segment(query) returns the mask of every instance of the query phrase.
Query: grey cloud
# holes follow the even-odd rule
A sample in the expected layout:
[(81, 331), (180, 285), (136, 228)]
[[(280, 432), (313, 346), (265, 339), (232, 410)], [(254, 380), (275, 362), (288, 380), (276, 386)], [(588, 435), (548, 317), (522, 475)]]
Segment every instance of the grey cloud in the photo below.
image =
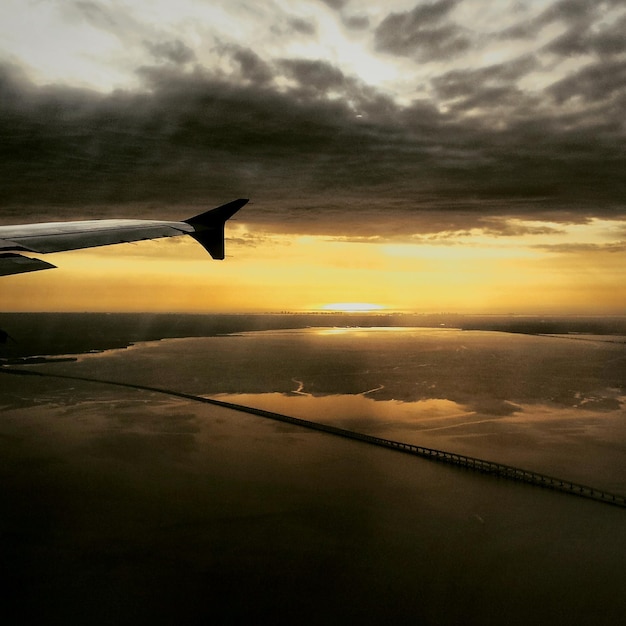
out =
[(125, 42), (134, 42), (149, 39), (149, 30), (126, 9), (119, 6), (119, 5), (89, 0), (79, 0), (66, 3), (60, 3), (62, 11), (71, 19), (78, 19), (86, 21), (95, 28), (108, 32)]
[(401, 56), (414, 56), (417, 60), (426, 62), (451, 59), (468, 50), (472, 44), (471, 39), (462, 29), (454, 25), (444, 25), (432, 28), (411, 30), (390, 22), (381, 24), (376, 31), (376, 45), (378, 50), (392, 53)]
[(523, 120), (535, 119), (542, 107), (541, 96), (532, 92), (527, 92), (518, 87), (518, 81), (533, 72), (540, 65), (534, 56), (525, 56), (508, 62), (476, 69), (458, 70), (450, 71), (432, 79), (431, 84), (438, 99), (445, 104), (452, 115), (473, 115), (475, 123), (500, 127), (509, 127)]
[(626, 13), (622, 18), (618, 20), (613, 24), (607, 27), (600, 32), (593, 34), (588, 40), (590, 49), (600, 55), (621, 54), (626, 52), (626, 37), (624, 34), (626, 31)]
[(563, 229), (547, 225), (542, 225), (526, 224), (517, 220), (512, 220), (509, 218), (496, 218), (486, 217), (481, 222), (481, 229), (488, 234), (496, 234), (500, 236), (509, 236), (516, 237), (528, 235), (543, 235), (547, 234), (552, 235), (562, 233)]
[[(401, 241), (411, 243), (424, 243), (434, 245), (463, 245), (459, 238), (471, 235), (477, 230), (484, 234), (502, 237), (517, 237), (530, 235), (557, 234), (564, 232), (562, 228), (558, 228), (553, 226), (529, 224), (519, 220), (508, 217), (491, 217), (460, 209), (454, 213), (430, 206), (425, 214), (426, 217), (419, 226), (419, 234), (412, 233), (407, 235), (411, 228), (409, 219), (393, 232), (390, 228), (382, 228), (377, 236), (370, 235), (346, 237), (342, 240), (363, 242), (372, 241)], [(415, 216), (411, 225), (415, 228)], [(482, 210), (486, 209), (483, 203)]]
[(531, 18), (523, 20), (502, 32), (499, 37), (506, 38), (527, 38), (536, 36), (541, 29), (557, 21), (563, 22), (576, 29), (584, 28), (593, 21), (600, 4), (592, 0), (561, 0), (552, 4), (535, 16)]
[[(299, 201), (296, 208), (292, 202), (283, 200), (274, 201), (270, 208), (266, 203), (263, 211), (249, 217), (259, 232), (295, 234), (307, 233), (327, 236), (339, 241), (367, 243), (421, 243), (449, 245), (477, 230), (489, 235), (509, 237), (562, 232), (557, 228), (519, 224), (517, 220), (529, 219), (568, 223), (585, 222), (586, 218), (579, 211), (547, 210), (545, 205), (531, 198), (500, 201), (433, 196), (432, 192), (424, 191), (411, 197), (398, 198), (390, 193), (386, 196), (372, 195), (365, 197), (325, 194), (320, 190), (315, 202)], [(502, 214), (494, 219), (493, 214)]]
[(195, 61), (196, 57), (194, 51), (178, 39), (173, 41), (153, 42), (145, 42), (147, 48), (156, 59), (169, 61), (176, 64), (183, 65)]
[(595, 54), (602, 57), (621, 54), (626, 51), (626, 15), (612, 24), (597, 28), (592, 21), (582, 25), (576, 24), (560, 36), (556, 38), (547, 45), (545, 49), (550, 52), (562, 56), (567, 56), (591, 54)]
[(297, 80), (302, 88), (314, 90), (314, 91), (326, 93), (331, 90), (343, 90), (348, 82), (345, 76), (339, 69), (327, 62), (317, 60), (313, 61), (300, 59), (288, 59), (280, 62), (280, 66), (284, 69), (289, 76)]
[[(151, 217), (193, 214), (199, 206), (248, 195), (255, 200), (240, 218), (255, 223), (260, 230), (399, 239), (427, 233), (456, 232), (475, 227), (506, 230), (506, 217), (564, 222), (584, 221), (592, 216), (625, 217), (626, 185), (623, 175), (626, 165), (620, 137), (607, 129), (608, 103), (596, 119), (584, 110), (566, 119), (559, 113), (519, 110), (513, 120), (496, 131), (487, 116), (468, 118), (453, 110), (443, 114), (435, 101), (421, 100), (406, 108), (327, 63), (287, 59), (270, 65), (249, 50), (232, 47), (226, 51), (241, 68), (231, 76), (214, 73), (201, 66), (167, 63), (141, 68), (142, 90), (103, 94), (59, 86), (37, 87), (15, 68), (0, 67), (0, 195), (3, 221), (23, 221), (27, 218), (67, 219), (121, 214)], [(483, 73), (509, 87), (526, 66), (494, 67)], [(449, 76), (440, 86), (473, 98), (458, 76)], [(274, 88), (270, 76), (288, 75), (298, 84), (292, 88)], [(623, 120), (616, 107), (609, 122)]]
[(333, 9), (338, 10), (338, 11), (342, 9), (347, 5), (350, 0), (320, 0), (322, 3), (328, 6)]
[(317, 29), (315, 24), (311, 22), (297, 17), (293, 17), (288, 20), (288, 24), (292, 30), (303, 35), (313, 35), (316, 33)]
[(401, 13), (391, 13), (378, 26), (375, 31), (375, 42), (378, 50), (401, 56), (410, 56), (422, 61), (442, 60), (452, 58), (469, 49), (472, 45), (472, 38), (465, 29), (451, 22), (446, 22), (445, 19), (458, 3), (458, 0), (440, 0), (436, 2), (416, 6), (412, 11)]
[(419, 4), (410, 12), (402, 14), (391, 14), (394, 16), (402, 17), (404, 21), (408, 21), (411, 25), (423, 25), (438, 22), (444, 17), (449, 14), (452, 9), (459, 3), (459, 0), (436, 0), (435, 2), (424, 4)]
[(615, 8), (624, 10), (624, 5), (623, 0), (557, 0), (540, 15), (547, 21), (551, 19), (561, 19), (567, 22), (573, 23), (588, 19), (596, 15), (602, 16)]
[(261, 59), (253, 50), (236, 45), (231, 45), (222, 46), (222, 51), (228, 54), (236, 61), (239, 66), (242, 77), (254, 83), (261, 84), (269, 82), (274, 77), (274, 73), (270, 65)]
[(626, 97), (626, 60), (611, 60), (597, 62), (587, 66), (575, 73), (555, 83), (550, 87), (549, 92), (559, 104), (575, 97), (579, 97), (589, 102), (604, 101), (613, 96), (621, 95), (623, 104)]
[(120, 19), (112, 12), (100, 3), (87, 0), (81, 0), (69, 3), (69, 7), (75, 9), (77, 14), (81, 15), (84, 19), (96, 27), (107, 30), (114, 30), (120, 27)]
[(616, 7), (623, 8), (621, 0), (609, 0), (602, 2), (591, 0), (562, 0), (553, 4), (536, 16), (522, 21), (499, 34), (500, 39), (533, 38), (544, 27), (559, 22), (566, 26), (566, 30), (557, 36), (545, 46), (544, 50), (559, 56), (568, 56), (594, 54), (603, 56), (620, 54), (626, 50), (626, 39), (623, 34), (626, 27), (626, 14), (608, 21), (604, 19), (609, 11)]
[(603, 3), (596, 0), (559, 0), (546, 9), (539, 17), (546, 24), (558, 19), (569, 22), (576, 22), (589, 19)]
[(363, 15), (355, 15), (351, 16), (344, 16), (342, 19), (343, 24), (349, 29), (354, 30), (363, 30), (367, 29), (370, 25), (370, 21), (368, 17)]
[(506, 85), (511, 85), (516, 81), (533, 71), (538, 65), (537, 58), (530, 56), (525, 56), (506, 63), (497, 64), (473, 70), (456, 70), (445, 73), (435, 78), (431, 81), (438, 95), (444, 99), (450, 99), (470, 96), (487, 86), (492, 87)]
[(355, 30), (362, 30), (368, 28), (370, 23), (368, 16), (363, 15), (347, 15), (344, 10), (351, 0), (320, 0), (323, 4), (340, 13), (342, 22), (348, 29)]
[[(446, 106), (449, 116), (458, 120), (465, 119), (464, 127), (471, 123), (476, 127), (499, 129), (492, 133), (492, 147), (506, 139), (509, 148), (520, 159), (532, 145), (531, 152), (537, 154), (541, 147), (556, 140), (560, 146), (552, 145), (549, 150), (555, 150), (560, 156), (553, 163), (552, 169), (571, 167), (581, 155), (593, 146), (597, 151), (598, 162), (591, 168), (598, 174), (600, 170), (599, 162), (604, 162), (608, 171), (613, 171), (613, 163), (620, 160), (617, 138), (623, 133), (623, 109), (626, 104), (626, 61), (609, 58), (599, 59), (564, 77), (543, 90), (528, 91), (520, 87), (521, 79), (543, 67), (537, 56), (526, 56), (509, 62), (482, 68), (448, 72), (432, 79), (431, 83), (437, 99)], [(546, 178), (539, 174), (538, 180)]]
[(613, 242), (600, 244), (590, 243), (570, 243), (556, 244), (533, 246), (537, 249), (544, 251), (553, 252), (561, 254), (587, 254), (591, 252), (602, 253), (615, 253), (622, 254), (626, 253), (626, 241)]
[(552, 41), (544, 48), (548, 51), (561, 56), (569, 56), (585, 54), (589, 51), (588, 31), (586, 28), (574, 27)]

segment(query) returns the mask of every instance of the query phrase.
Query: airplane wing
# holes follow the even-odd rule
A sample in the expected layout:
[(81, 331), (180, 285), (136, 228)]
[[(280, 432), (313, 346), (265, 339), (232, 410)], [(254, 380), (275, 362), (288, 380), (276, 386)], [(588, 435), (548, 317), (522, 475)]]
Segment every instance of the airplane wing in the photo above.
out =
[(0, 226), (0, 276), (53, 268), (52, 264), (20, 254), (21, 252), (41, 254), (173, 236), (189, 235), (198, 241), (214, 259), (224, 259), (224, 230), (225, 222), (249, 201), (246, 199), (239, 199), (180, 222), (151, 220), (115, 219), (44, 223), (10, 226)]

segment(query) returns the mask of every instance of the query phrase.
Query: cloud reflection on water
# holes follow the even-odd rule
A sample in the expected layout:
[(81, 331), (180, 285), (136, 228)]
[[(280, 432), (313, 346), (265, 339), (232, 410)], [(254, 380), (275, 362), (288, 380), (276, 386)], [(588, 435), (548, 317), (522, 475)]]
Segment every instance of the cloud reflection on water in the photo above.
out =
[(255, 394), (221, 394), (215, 397), (221, 400), (290, 415), (313, 421), (324, 422), (355, 430), (362, 430), (373, 434), (390, 433), (398, 427), (461, 419), (463, 423), (475, 413), (466, 409), (454, 401), (434, 398), (410, 402), (395, 400), (378, 401), (365, 393), (359, 394), (341, 394), (322, 396), (277, 393)]
[(580, 482), (598, 484), (617, 491), (626, 491), (626, 399), (621, 366), (626, 357), (623, 345), (598, 341), (577, 341), (538, 336), (452, 329), (343, 328), (339, 329), (301, 329), (240, 333), (236, 335), (170, 340), (136, 345), (131, 349), (81, 357), (78, 363), (47, 364), (46, 370), (161, 387), (226, 400), (388, 438), (451, 451), (518, 466)]
[[(544, 404), (517, 405), (510, 415), (491, 415), (478, 412), (451, 400), (435, 398), (410, 402), (395, 400), (377, 400), (362, 394), (342, 394), (323, 396), (277, 393), (258, 394), (219, 394), (213, 397), (228, 402), (253, 407), (385, 438), (474, 456), (587, 483), (609, 486), (621, 492), (626, 492), (626, 473), (622, 463), (626, 442), (626, 433), (623, 427), (623, 411), (612, 411), (603, 416), (593, 409), (575, 408), (564, 409)], [(626, 396), (619, 399), (625, 403)]]

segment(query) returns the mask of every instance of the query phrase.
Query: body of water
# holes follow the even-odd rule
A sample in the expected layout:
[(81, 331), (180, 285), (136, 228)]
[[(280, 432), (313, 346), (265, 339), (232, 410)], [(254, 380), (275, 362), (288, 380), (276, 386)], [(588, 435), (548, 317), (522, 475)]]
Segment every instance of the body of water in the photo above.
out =
[[(71, 624), (201, 623), (236, 624), (264, 620), (274, 623), (532, 624), (620, 624), (626, 607), (625, 510), (437, 464), (301, 428), (161, 394), (75, 380), (3, 374), (0, 381), (1, 425), (0, 525), (4, 563), (11, 574), (4, 605), (19, 605), (23, 615)], [(626, 428), (623, 381), (626, 349), (617, 343), (474, 331), (400, 328), (269, 331), (144, 343), (63, 362), (28, 367), (24, 370), (151, 386), (231, 401), (368, 433), (502, 462), (619, 492), (626, 492)]]

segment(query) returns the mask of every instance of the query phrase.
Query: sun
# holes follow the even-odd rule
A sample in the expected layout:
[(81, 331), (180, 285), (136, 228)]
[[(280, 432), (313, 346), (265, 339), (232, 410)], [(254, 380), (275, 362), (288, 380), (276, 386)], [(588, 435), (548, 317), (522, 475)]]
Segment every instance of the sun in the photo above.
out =
[(335, 303), (330, 303), (321, 307), (323, 311), (328, 311), (352, 313), (377, 312), (386, 308), (382, 305), (362, 302), (339, 302)]

